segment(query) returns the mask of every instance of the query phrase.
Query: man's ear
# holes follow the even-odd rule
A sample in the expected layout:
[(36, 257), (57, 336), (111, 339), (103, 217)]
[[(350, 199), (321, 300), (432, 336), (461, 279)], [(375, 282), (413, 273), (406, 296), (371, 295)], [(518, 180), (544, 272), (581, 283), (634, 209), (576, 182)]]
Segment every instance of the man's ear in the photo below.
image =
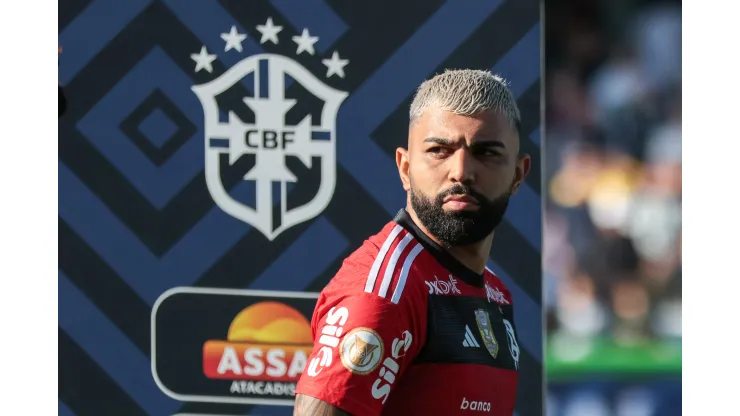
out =
[(409, 169), (408, 150), (400, 147), (396, 149), (396, 162), (398, 170), (402, 183), (404, 190), (408, 191), (410, 190)]
[(524, 181), (529, 173), (531, 168), (531, 157), (527, 154), (523, 154), (519, 156), (516, 164), (514, 180), (512, 184), (511, 194), (514, 195), (518, 190), (520, 186)]

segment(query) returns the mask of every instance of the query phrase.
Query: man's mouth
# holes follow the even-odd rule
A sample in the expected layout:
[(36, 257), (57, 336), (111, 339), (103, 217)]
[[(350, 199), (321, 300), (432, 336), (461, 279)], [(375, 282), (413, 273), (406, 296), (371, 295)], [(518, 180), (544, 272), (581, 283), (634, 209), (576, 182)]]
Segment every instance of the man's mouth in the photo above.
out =
[(443, 204), (446, 207), (452, 210), (462, 210), (479, 206), (478, 200), (469, 195), (450, 195), (444, 199)]

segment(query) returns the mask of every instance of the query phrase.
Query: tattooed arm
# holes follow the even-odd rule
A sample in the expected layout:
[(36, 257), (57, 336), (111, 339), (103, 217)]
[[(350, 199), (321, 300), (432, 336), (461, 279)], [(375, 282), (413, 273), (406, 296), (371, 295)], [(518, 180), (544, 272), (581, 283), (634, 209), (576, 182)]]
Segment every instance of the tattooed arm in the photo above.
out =
[(351, 414), (326, 402), (310, 396), (298, 394), (296, 398), (293, 416), (352, 416)]

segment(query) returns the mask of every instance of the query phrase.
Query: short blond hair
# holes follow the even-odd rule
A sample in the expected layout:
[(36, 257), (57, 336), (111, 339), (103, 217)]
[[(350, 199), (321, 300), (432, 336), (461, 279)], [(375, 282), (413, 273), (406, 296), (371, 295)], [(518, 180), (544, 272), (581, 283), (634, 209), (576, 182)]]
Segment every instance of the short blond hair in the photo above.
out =
[(410, 125), (414, 124), (419, 117), (430, 107), (437, 107), (456, 114), (465, 115), (474, 115), (484, 111), (494, 111), (503, 113), (517, 133), (521, 124), (520, 113), (516, 101), (507, 84), (503, 78), (488, 71), (468, 69), (459, 69), (457, 70), (447, 70), (422, 83), (418, 88), (410, 107), (409, 116)]

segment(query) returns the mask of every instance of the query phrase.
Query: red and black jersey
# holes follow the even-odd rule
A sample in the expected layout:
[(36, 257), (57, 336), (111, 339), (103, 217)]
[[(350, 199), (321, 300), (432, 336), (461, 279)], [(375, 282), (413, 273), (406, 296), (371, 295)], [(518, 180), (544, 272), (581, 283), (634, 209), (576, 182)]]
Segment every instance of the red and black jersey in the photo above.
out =
[(312, 318), (314, 348), (297, 387), (297, 393), (319, 398), (356, 416), (373, 415), (427, 415), (478, 414), (509, 416), (513, 414), (517, 387), (519, 350), (513, 318), (512, 299), (507, 289), (489, 269), (480, 275), (465, 267), (425, 235), (402, 209), (397, 217), (346, 259), (338, 273), (321, 293)]

